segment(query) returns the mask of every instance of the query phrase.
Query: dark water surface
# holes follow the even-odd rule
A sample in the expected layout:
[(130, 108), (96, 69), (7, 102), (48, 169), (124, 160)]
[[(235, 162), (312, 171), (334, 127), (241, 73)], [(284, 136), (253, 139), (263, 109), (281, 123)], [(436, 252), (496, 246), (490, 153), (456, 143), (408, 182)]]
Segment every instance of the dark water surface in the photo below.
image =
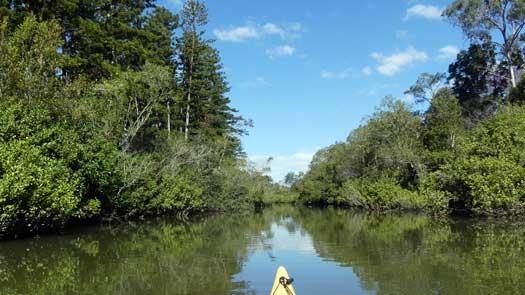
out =
[(275, 206), (255, 214), (220, 214), (185, 223), (169, 219), (162, 219), (118, 225), (106, 225), (78, 228), (64, 235), (5, 242), (0, 242), (0, 294), (243, 294), (268, 294), (277, 265), (285, 265), (295, 280), (295, 289), (299, 295), (317, 294), (525, 294), (525, 228), (522, 223), (508, 223), (473, 220), (436, 220), (422, 215), (391, 215), (375, 216), (343, 210), (298, 208), (287, 206)]

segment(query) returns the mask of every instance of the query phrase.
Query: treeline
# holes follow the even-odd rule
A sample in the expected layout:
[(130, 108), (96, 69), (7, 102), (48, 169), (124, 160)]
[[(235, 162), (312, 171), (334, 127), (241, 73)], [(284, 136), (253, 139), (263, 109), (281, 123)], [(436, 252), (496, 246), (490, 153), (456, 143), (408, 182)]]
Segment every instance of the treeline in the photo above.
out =
[(314, 156), (308, 172), (300, 179), (289, 176), (302, 201), (307, 203), (334, 204), (367, 208), (373, 210), (407, 209), (426, 210), (437, 214), (458, 213), (489, 215), (525, 213), (525, 93), (525, 77), (520, 80), (524, 67), (524, 37), (522, 30), (525, 23), (525, 1), (478, 1), (456, 0), (442, 13), (454, 24), (460, 27), (472, 42), (469, 48), (460, 52), (447, 73), (422, 74), (406, 94), (414, 97), (416, 103), (424, 103), (429, 106), (425, 112), (417, 112), (407, 103), (387, 97), (376, 111), (358, 128), (350, 133), (347, 140), (321, 150)]
[(104, 217), (122, 217), (173, 212), (188, 212), (196, 210), (245, 208), (259, 202), (276, 188), (269, 178), (247, 164), (239, 138), (252, 123), (242, 118), (231, 105), (227, 94), (229, 89), (218, 52), (213, 46), (213, 40), (207, 39), (204, 30), (208, 17), (206, 7), (199, 0), (188, 0), (177, 15), (149, 0), (51, 1), (35, 1), (5, 0), (0, 3), (0, 238), (59, 229), (73, 222)]

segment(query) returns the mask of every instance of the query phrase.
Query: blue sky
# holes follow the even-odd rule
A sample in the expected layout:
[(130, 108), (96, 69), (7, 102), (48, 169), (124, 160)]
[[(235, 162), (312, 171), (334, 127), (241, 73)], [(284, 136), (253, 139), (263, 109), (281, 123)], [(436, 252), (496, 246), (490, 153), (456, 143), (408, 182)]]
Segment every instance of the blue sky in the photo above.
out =
[[(365, 116), (371, 114), (384, 96), (390, 95), (410, 101), (403, 93), (422, 72), (445, 72), (458, 51), (468, 46), (460, 31), (440, 17), (440, 11), (452, 1), (376, 0), (357, 1), (345, 0), (311, 1), (298, 0), (207, 0), (206, 4), (209, 10), (208, 37), (216, 39), (215, 45), (220, 51), (226, 74), (232, 88), (230, 94), (233, 106), (245, 117), (253, 120), (255, 125), (243, 140), (244, 148), (251, 160), (261, 166), (269, 156), (273, 156), (271, 176), (279, 182), (288, 171), (305, 171), (315, 150), (345, 139), (351, 130), (359, 126)], [(176, 12), (180, 9), (182, 0), (162, 0), (157, 2)]]

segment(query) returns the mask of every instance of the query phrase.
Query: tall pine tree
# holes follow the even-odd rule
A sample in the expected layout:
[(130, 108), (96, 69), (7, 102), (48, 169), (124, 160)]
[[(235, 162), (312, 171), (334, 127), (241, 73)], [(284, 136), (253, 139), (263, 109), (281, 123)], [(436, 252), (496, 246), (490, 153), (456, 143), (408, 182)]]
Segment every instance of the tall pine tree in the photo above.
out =
[(212, 41), (204, 37), (205, 32), (202, 27), (207, 23), (207, 9), (201, 1), (188, 0), (182, 10), (182, 26), (183, 32), (181, 37), (177, 39), (177, 72), (180, 88), (180, 94), (179, 108), (183, 121), (180, 128), (187, 140), (192, 136), (206, 140), (221, 141), (227, 146), (227, 150), (236, 154), (240, 148), (240, 144), (237, 135), (243, 131), (238, 127), (239, 123), (244, 122), (242, 118), (235, 115), (237, 111), (230, 106), (230, 100), (227, 96), (229, 89), (224, 74), (218, 51), (212, 47)]
[(184, 117), (184, 125), (183, 129), (185, 139), (188, 140), (191, 127), (195, 125), (196, 119), (191, 117), (191, 111), (195, 114), (200, 106), (198, 99), (199, 92), (203, 89), (202, 85), (206, 82), (201, 80), (203, 75), (204, 65), (203, 55), (209, 41), (203, 38), (204, 32), (201, 28), (208, 23), (208, 18), (207, 10), (203, 2), (195, 0), (188, 0), (182, 9), (182, 25), (183, 35), (178, 39), (177, 48), (179, 50), (178, 59), (178, 70), (180, 73), (180, 83), (183, 89), (182, 94), (185, 100), (185, 108), (181, 110)]

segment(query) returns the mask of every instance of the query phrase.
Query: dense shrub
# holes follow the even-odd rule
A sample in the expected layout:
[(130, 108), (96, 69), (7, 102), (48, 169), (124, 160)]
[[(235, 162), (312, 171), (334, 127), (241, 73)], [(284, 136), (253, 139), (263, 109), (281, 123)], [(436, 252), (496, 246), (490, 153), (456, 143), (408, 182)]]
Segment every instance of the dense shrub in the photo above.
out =
[(359, 184), (354, 181), (348, 181), (343, 184), (338, 193), (335, 197), (328, 199), (328, 202), (332, 204), (348, 206), (355, 207), (367, 207), (368, 203), (367, 199), (362, 195), (359, 189)]
[(45, 229), (64, 224), (71, 218), (91, 218), (101, 213), (101, 203), (114, 185), (115, 179), (113, 156), (116, 147), (86, 132), (81, 137), (75, 128), (54, 119), (46, 109), (37, 104), (30, 107), (16, 101), (5, 101), (1, 103), (0, 120), (0, 215), (3, 232), (18, 227), (37, 232)]
[(358, 190), (366, 202), (365, 207), (374, 210), (409, 209), (416, 210), (420, 210), (426, 207), (426, 199), (415, 192), (402, 188), (394, 179), (383, 178), (376, 181), (368, 181), (364, 180), (355, 182), (356, 189)]
[(439, 173), (434, 172), (429, 174), (424, 178), (420, 184), (419, 188), (419, 192), (420, 196), (424, 197), (426, 201), (426, 209), (430, 212), (435, 215), (445, 215), (450, 213), (449, 206), (450, 201), (453, 199), (453, 195), (450, 192), (441, 190), (440, 184), (438, 182), (438, 177)]
[(463, 209), (472, 210), (476, 214), (515, 213), (523, 211), (525, 199), (525, 108), (513, 106), (503, 109), (494, 117), (484, 122), (469, 132), (466, 140), (461, 146), (456, 159), (443, 167), (434, 175), (435, 180), (438, 185), (439, 190), (445, 191), (454, 196), (453, 206)]

